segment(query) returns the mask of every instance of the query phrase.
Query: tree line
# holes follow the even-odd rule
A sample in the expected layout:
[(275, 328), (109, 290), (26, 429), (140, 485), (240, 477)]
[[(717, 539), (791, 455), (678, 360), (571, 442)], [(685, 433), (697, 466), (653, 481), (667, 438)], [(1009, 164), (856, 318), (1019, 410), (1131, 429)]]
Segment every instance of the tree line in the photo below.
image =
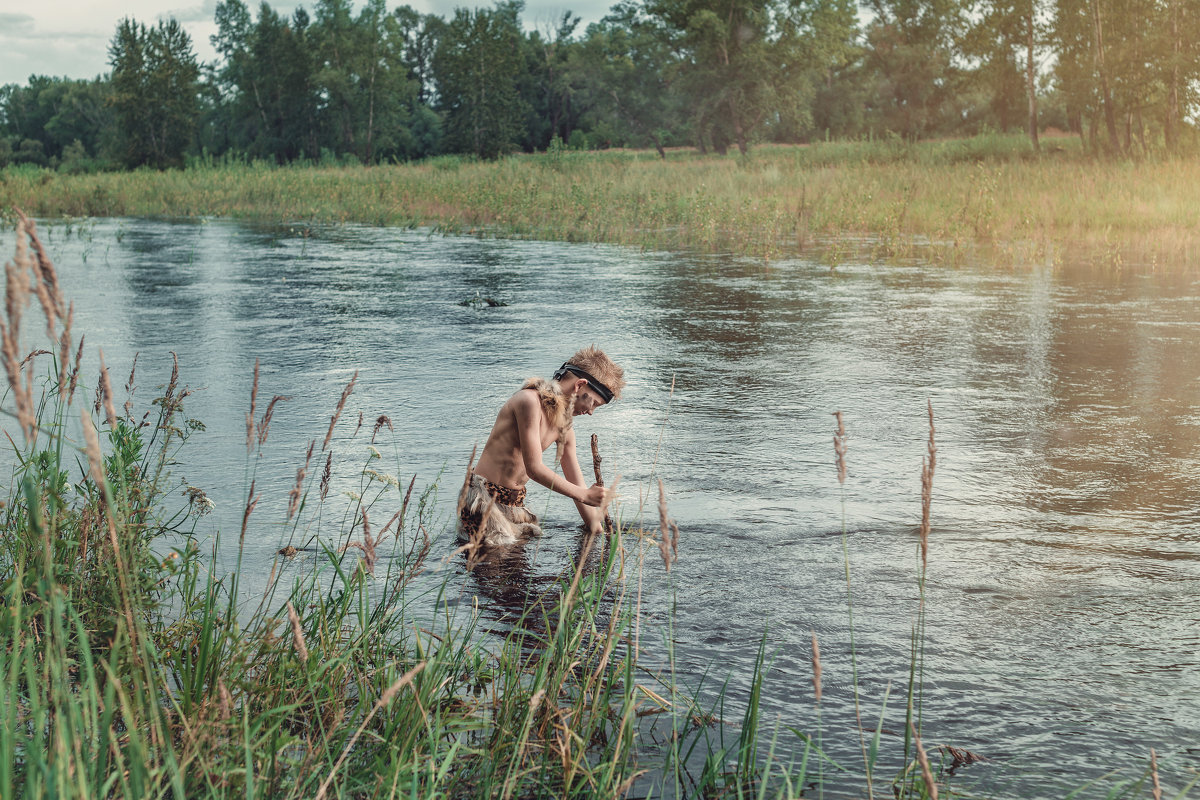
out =
[(216, 7), (215, 61), (199, 63), (188, 35), (174, 19), (148, 26), (129, 18), (119, 21), (109, 46), (109, 73), (89, 81), (40, 76), (0, 88), (0, 164), (29, 163), (69, 169), (182, 165), (189, 159), (264, 159), (276, 162), (381, 163), (455, 153), (491, 158), (510, 152), (568, 148), (692, 146), (706, 152), (747, 151), (754, 143), (869, 137), (920, 138), (1025, 129), (1036, 149), (1040, 132), (1052, 127), (1079, 135), (1098, 153), (1132, 153), (1174, 149), (1193, 135), (1200, 90), (1200, 10), (1194, 0), (861, 0), (773, 0), (622, 0), (584, 30), (572, 12), (530, 31), (523, 26), (521, 0), (439, 16), (369, 0), (356, 12), (350, 0), (321, 0), (283, 16), (264, 1), (253, 13), (243, 0), (221, 0)]

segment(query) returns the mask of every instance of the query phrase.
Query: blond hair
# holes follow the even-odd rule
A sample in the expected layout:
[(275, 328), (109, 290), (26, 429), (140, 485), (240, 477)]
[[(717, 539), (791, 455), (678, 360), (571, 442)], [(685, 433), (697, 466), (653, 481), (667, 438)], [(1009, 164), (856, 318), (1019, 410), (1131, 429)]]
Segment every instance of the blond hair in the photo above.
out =
[(626, 385), (623, 369), (616, 364), (604, 352), (593, 344), (580, 350), (568, 359), (567, 363), (577, 366), (589, 373), (608, 388), (612, 393), (614, 401), (620, 398), (622, 388)]

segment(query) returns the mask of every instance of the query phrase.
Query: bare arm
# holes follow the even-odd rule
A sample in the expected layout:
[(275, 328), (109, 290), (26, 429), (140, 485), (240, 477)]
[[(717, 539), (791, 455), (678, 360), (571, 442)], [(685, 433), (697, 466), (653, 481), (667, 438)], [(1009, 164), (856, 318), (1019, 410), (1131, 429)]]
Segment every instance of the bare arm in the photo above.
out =
[[(604, 494), (603, 487), (585, 488), (581, 480), (560, 479), (543, 462), (540, 431), (541, 411), (537, 396), (532, 392), (521, 392), (517, 394), (515, 411), (521, 454), (526, 473), (532, 480), (577, 502), (590, 506), (598, 506), (603, 502)], [(573, 433), (568, 431), (568, 441), (573, 449)], [(575, 472), (580, 472), (576, 463)]]

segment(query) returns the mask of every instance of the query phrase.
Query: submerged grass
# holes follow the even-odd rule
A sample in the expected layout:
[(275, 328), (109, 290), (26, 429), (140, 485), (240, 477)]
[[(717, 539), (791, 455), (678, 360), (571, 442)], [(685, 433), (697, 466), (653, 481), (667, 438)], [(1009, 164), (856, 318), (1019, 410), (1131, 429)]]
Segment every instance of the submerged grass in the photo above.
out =
[[(763, 633), (739, 726), (723, 690), (706, 710), (675, 679), (673, 606), (665, 615), (666, 663), (650, 671), (640, 648), (643, 569), (657, 548), (668, 576), (681, 544), (660, 484), (660, 525), (656, 532), (619, 524), (611, 536), (583, 540), (577, 563), (540, 602), (528, 604), (503, 637), (476, 630), (477, 617), (428, 612), (430, 597), (413, 582), (431, 554), (429, 505), (388, 475), (364, 467), (365, 490), (342, 518), (327, 509), (331, 434), (324, 435), (325, 470), (312, 469), (315, 437), (288, 497), (289, 543), (302, 535), (319, 548), (304, 568), (272, 568), (262, 596), (246, 599), (240, 547), (259, 502), (255, 471), (279, 396), (257, 415), (257, 370), (246, 420), (248, 473), (236, 569), (222, 574), (193, 534), (196, 518), (212, 507), (201, 489), (169, 490), (169, 470), (201, 425), (184, 414), (188, 394), (175, 367), (163, 392), (140, 417), (131, 399), (119, 411), (106, 372), (93, 402), (84, 401), (79, 376), (82, 343), (31, 221), (17, 213), (18, 253), (9, 266), (0, 353), (9, 382), (3, 408), (16, 461), (0, 513), (0, 594), (0, 797), (565, 798), (669, 797), (790, 798), (840, 792), (931, 798), (967, 758), (946, 747), (939, 765), (921, 740), (919, 643), (924, 630), (924, 561), (935, 448), (930, 408), (929, 465), (923, 493), (921, 603), (914, 629), (914, 665), (908, 689), (910, 716), (902, 767), (885, 788), (877, 769), (887, 694), (869, 751), (860, 731), (863, 773), (840, 767), (822, 749), (820, 653), (813, 634), (815, 737), (803, 722), (772, 728), (761, 719), (763, 687), (772, 659)], [(32, 296), (38, 298), (52, 347), (22, 356), (21, 318)], [(1149, 779), (1161, 791), (1154, 755), (1145, 774), (1110, 791), (1109, 796), (1134, 796)], [(837, 453), (839, 479), (846, 475), (845, 430), (839, 415)], [(330, 420), (331, 433), (355, 384), (352, 378)], [(383, 527), (372, 527), (371, 516), (398, 507)], [(393, 422), (380, 415), (371, 441)], [(463, 560), (483, 564), (488, 554), (471, 552)]]
[(493, 163), (446, 156), (415, 164), (372, 167), (277, 167), (261, 163), (201, 166), (184, 170), (72, 176), (23, 168), (0, 171), (0, 206), (19, 205), (37, 216), (225, 216), (296, 224), (341, 222), (430, 227), (440, 231), (550, 240), (614, 243), (656, 249), (726, 252), (764, 259), (816, 251), (834, 266), (849, 257), (924, 258), (954, 265), (984, 258), (1002, 265), (1093, 261), (1109, 269), (1135, 261), (1165, 268), (1188, 268), (1200, 253), (1200, 157), (1147, 158), (1139, 161), (1098, 160), (1086, 154), (1076, 138), (1048, 138), (1042, 156), (1035, 155), (1022, 137), (991, 134), (971, 139), (909, 144), (896, 140), (822, 143), (804, 146), (759, 146), (748, 158), (673, 152), (665, 160), (645, 151), (565, 152), (515, 156)]

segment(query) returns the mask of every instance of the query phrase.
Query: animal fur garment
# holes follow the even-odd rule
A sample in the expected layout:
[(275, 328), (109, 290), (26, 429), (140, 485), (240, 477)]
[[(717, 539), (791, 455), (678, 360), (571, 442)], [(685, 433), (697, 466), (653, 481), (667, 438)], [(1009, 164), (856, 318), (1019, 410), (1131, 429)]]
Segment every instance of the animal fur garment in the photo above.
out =
[(558, 382), (534, 377), (525, 381), (521, 389), (534, 389), (538, 395), (542, 410), (549, 426), (556, 431), (556, 443), (555, 464), (561, 463), (562, 451), (565, 442), (567, 430), (571, 429), (575, 396), (566, 397), (562, 392)]
[[(513, 490), (492, 485), (482, 477), (472, 472), (459, 511), (458, 537), (461, 541), (481, 542), (488, 546), (501, 546), (510, 545), (530, 536), (536, 536), (541, 534), (537, 516), (523, 506), (524, 490)], [(502, 502), (516, 499), (515, 503)], [(518, 494), (515, 498), (506, 493)]]

